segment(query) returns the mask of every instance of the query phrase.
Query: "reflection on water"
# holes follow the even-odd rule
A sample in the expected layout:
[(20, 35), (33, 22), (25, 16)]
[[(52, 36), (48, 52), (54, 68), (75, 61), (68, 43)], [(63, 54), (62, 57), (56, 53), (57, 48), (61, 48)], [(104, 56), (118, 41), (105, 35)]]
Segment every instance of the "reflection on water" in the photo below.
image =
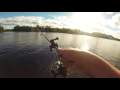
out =
[(80, 49), (85, 51), (89, 51), (89, 43), (88, 42), (90, 38), (89, 36), (82, 36), (80, 37), (84, 39), (82, 40), (84, 40)]
[(80, 49), (85, 51), (89, 51), (89, 46), (87, 42), (84, 42), (84, 43), (81, 47)]
[[(50, 44), (42, 35), (41, 37), (39, 32), (6, 32), (4, 33), (0, 33), (0, 77), (29, 77), (48, 78), (53, 77), (50, 70), (51, 66), (53, 62), (58, 60), (56, 56), (56, 52), (52, 52), (52, 54), (49, 50), (49, 46)], [(65, 34), (61, 33), (42, 33), (45, 35), (50, 39), (53, 39), (57, 37), (60, 39), (55, 41), (57, 44), (58, 42), (59, 47), (64, 48), (70, 47), (74, 48), (78, 48), (84, 50), (92, 52), (100, 56), (109, 62), (117, 68), (120, 69), (120, 42), (116, 41), (98, 38), (82, 35)]]

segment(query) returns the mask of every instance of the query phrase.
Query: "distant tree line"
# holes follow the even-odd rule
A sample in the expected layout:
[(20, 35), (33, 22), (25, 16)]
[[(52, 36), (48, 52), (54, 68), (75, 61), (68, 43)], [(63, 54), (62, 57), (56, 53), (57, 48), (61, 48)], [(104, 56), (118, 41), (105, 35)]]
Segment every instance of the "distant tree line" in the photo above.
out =
[[(43, 32), (52, 32), (65, 33), (75, 34), (82, 35), (87, 35), (97, 37), (108, 39), (116, 40), (120, 41), (120, 39), (114, 37), (110, 35), (108, 35), (101, 33), (98, 32), (88, 33), (80, 30), (67, 28), (54, 28), (50, 26), (41, 26), (37, 25), (36, 27), (26, 26), (22, 26), (16, 25), (13, 29), (12, 31), (19, 32), (23, 31), (24, 32), (37, 32), (37, 29), (41, 30)], [(3, 27), (0, 27), (1, 30), (4, 30)], [(10, 31), (9, 29), (8, 31)]]
[(0, 24), (0, 32), (4, 32), (5, 30), (4, 29)]
[(26, 26), (22, 26), (16, 25), (13, 30), (13, 31), (17, 31), (18, 33), (18, 31), (31, 32), (35, 31), (35, 27)]

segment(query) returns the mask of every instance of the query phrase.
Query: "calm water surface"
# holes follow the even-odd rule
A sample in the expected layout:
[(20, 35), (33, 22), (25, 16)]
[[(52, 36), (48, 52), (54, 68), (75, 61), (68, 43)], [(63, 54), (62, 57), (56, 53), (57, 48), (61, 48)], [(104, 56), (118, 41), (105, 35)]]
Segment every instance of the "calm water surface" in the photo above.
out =
[[(50, 44), (42, 35), (41, 37), (39, 32), (6, 32), (4, 33), (0, 33), (0, 77), (15, 77), (42, 78), (51, 78), (53, 77), (50, 70), (53, 62), (57, 61), (56, 53), (55, 51), (51, 53), (49, 50), (49, 46)], [(117, 68), (120, 70), (120, 42), (106, 39), (98, 38), (82, 35), (67, 34), (61, 33), (44, 33), (49, 39), (53, 39), (57, 37), (59, 37), (59, 40), (56, 40), (56, 43), (58, 43), (59, 47), (63, 48), (68, 47), (77, 48), (92, 52), (100, 56)]]

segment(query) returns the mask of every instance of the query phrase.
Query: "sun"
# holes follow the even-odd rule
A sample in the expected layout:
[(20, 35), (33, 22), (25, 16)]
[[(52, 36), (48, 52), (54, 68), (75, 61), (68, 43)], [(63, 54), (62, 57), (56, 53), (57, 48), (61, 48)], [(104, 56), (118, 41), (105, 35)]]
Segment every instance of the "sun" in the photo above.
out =
[(99, 24), (101, 17), (101, 13), (97, 12), (75, 12), (73, 13), (72, 14), (72, 15), (70, 19), (72, 23), (71, 26), (71, 28), (74, 28), (82, 30), (86, 32), (93, 32), (94, 31), (93, 28), (97, 26), (99, 26)]

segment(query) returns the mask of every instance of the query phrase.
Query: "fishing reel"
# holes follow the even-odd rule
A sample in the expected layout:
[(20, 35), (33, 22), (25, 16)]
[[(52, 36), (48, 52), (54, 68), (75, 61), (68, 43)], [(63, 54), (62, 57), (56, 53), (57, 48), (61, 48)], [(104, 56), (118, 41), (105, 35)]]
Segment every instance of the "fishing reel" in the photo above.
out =
[(51, 71), (55, 79), (58, 75), (63, 77), (64, 77), (64, 78), (68, 76), (68, 71), (67, 70), (60, 61), (56, 61), (51, 68)]
[(59, 38), (57, 37), (53, 40), (59, 40)]

